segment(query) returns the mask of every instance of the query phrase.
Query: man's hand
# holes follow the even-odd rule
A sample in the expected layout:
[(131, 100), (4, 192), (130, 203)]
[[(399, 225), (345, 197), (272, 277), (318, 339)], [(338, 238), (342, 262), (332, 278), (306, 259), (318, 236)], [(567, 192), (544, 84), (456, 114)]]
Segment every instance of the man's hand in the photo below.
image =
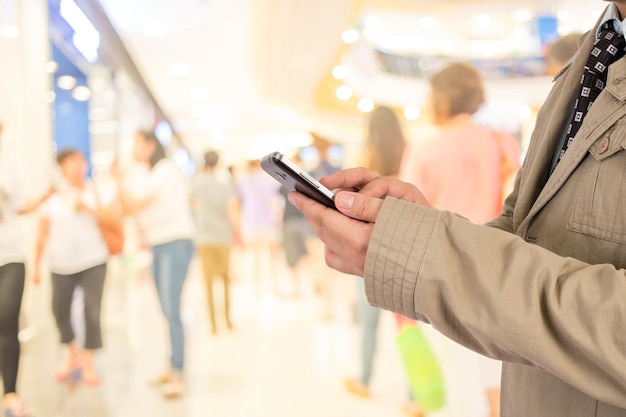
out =
[(390, 196), (423, 205), (429, 205), (418, 189), (411, 185), (394, 179), (383, 177), (362, 168), (358, 168), (338, 172), (320, 180), (327, 188), (336, 190), (335, 204), (340, 212), (330, 209), (299, 193), (290, 193), (289, 201), (305, 214), (314, 231), (326, 245), (326, 261), (329, 266), (341, 272), (363, 276), (365, 260), (375, 222), (383, 204), (385, 197)]

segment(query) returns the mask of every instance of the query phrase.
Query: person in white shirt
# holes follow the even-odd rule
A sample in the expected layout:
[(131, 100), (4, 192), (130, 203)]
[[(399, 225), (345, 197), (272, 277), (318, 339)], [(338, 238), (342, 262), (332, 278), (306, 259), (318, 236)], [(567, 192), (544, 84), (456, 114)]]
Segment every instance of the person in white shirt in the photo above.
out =
[(136, 134), (134, 146), (134, 158), (139, 163), (146, 164), (149, 168), (149, 172), (140, 190), (130, 190), (120, 172), (116, 173), (120, 191), (120, 202), (126, 215), (136, 215), (147, 244), (152, 248), (153, 258), (152, 270), (156, 288), (163, 312), (169, 324), (171, 350), (170, 369), (157, 379), (157, 383), (162, 386), (163, 395), (168, 398), (180, 397), (184, 389), (183, 376), (185, 343), (183, 326), (180, 313), (181, 296), (188, 269), (193, 253), (194, 224), (191, 212), (189, 187), (182, 173), (171, 160), (167, 159), (164, 148), (152, 131), (141, 131)]
[[(0, 152), (0, 371), (4, 392), (1, 403), (3, 415), (19, 417), (27, 417), (31, 415), (31, 411), (22, 401), (18, 395), (16, 384), (18, 375), (20, 355), (20, 344), (18, 339), (19, 323), (19, 317), (25, 282), (25, 271), (26, 251), (18, 219), (19, 215), (27, 214), (35, 210), (51, 195), (52, 189), (36, 200), (29, 203), (25, 201), (21, 179), (15, 169), (11, 166), (10, 159), (4, 152)], [(0, 122), (0, 137), (4, 128)]]
[[(80, 379), (88, 385), (98, 385), (100, 380), (93, 366), (94, 351), (103, 347), (100, 323), (101, 303), (109, 253), (99, 225), (102, 217), (108, 215), (101, 208), (99, 195), (94, 182), (87, 179), (88, 166), (85, 156), (78, 150), (68, 149), (58, 152), (57, 161), (64, 178), (56, 187), (56, 191), (40, 210), (40, 224), (36, 246), (33, 280), (38, 285), (41, 280), (41, 261), (46, 252), (52, 278), (52, 308), (62, 344), (67, 345), (69, 352), (68, 358), (60, 364), (55, 373), (55, 378), (59, 381)], [(84, 351), (79, 347), (71, 321), (71, 307), (74, 293), (78, 285), (83, 289), (85, 330)]]

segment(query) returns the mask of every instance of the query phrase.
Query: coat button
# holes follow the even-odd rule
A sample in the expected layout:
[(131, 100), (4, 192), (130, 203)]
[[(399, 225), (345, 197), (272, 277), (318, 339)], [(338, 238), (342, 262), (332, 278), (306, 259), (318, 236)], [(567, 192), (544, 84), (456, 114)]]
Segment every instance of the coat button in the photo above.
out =
[(609, 138), (603, 138), (600, 142), (598, 146), (598, 150), (599, 154), (604, 154), (608, 149), (610, 141)]

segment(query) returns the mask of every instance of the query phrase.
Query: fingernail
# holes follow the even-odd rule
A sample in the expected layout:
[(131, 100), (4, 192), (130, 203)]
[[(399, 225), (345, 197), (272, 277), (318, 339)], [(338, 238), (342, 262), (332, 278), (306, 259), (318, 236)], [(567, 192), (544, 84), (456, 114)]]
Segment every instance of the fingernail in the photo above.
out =
[(295, 206), (295, 199), (290, 192), (288, 195), (288, 200), (291, 204)]
[(351, 209), (353, 205), (355, 200), (354, 196), (348, 193), (344, 192), (337, 195), (335, 199), (335, 205), (339, 208), (347, 209)]

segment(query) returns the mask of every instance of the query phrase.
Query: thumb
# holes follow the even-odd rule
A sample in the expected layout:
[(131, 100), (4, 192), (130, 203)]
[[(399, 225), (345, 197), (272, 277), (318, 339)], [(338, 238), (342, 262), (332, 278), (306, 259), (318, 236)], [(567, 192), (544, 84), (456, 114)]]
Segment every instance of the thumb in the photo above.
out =
[(334, 201), (338, 210), (344, 214), (354, 219), (371, 223), (375, 222), (383, 204), (384, 200), (359, 193), (345, 191), (341, 191), (336, 194)]

